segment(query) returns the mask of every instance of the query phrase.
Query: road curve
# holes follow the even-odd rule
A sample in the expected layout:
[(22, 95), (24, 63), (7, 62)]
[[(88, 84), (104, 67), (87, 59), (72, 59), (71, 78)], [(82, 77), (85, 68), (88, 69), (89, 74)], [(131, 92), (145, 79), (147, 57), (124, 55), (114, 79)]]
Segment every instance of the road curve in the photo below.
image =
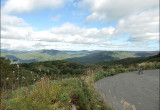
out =
[(95, 89), (98, 93), (100, 98), (100, 100), (104, 100), (106, 104), (108, 104), (115, 110), (159, 110), (159, 72), (160, 70), (148, 70), (144, 71), (144, 74), (138, 75), (137, 72), (132, 72), (115, 75), (116, 76), (107, 77), (97, 81), (95, 84)]

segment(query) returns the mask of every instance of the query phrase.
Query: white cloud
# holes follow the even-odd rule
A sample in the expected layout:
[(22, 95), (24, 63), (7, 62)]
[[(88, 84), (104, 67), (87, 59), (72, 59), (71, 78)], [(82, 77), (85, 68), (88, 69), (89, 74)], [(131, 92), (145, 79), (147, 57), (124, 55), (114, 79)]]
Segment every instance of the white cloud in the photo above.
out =
[(53, 9), (58, 8), (62, 6), (67, 2), (71, 2), (73, 0), (9, 0), (5, 2), (5, 6), (2, 8), (2, 12), (7, 13), (19, 13), (28, 12), (39, 9), (43, 9), (48, 8)]
[(4, 26), (23, 26), (24, 24), (24, 26), (28, 24), (21, 18), (15, 17), (17, 16), (12, 16), (2, 13), (1, 16), (1, 25)]
[[(54, 27), (49, 30), (39, 31), (35, 31), (34, 28), (30, 27), (24, 20), (15, 16), (5, 15), (3, 13), (2, 25), (1, 33), (2, 43), (2, 49), (30, 50), (41, 49), (45, 48), (48, 49), (55, 49), (68, 50), (72, 49), (73, 50), (86, 48), (87, 49), (91, 49), (93, 48), (93, 44), (96, 45), (101, 42), (108, 37), (113, 34), (114, 29), (113, 27), (103, 28), (102, 29), (92, 28), (86, 29), (88, 28), (82, 28), (70, 23), (66, 23), (58, 27)], [(44, 46), (37, 47), (36, 44), (41, 44)]]
[(134, 42), (140, 42), (140, 43), (149, 41), (154, 40), (159, 40), (159, 16), (158, 12), (159, 14), (159, 9), (156, 8), (156, 9), (149, 10), (141, 13), (139, 14), (135, 14), (130, 16), (125, 19), (123, 19), (119, 20), (119, 21), (116, 27), (114, 34), (118, 36), (122, 34), (126, 33), (130, 34), (131, 37), (130, 37), (129, 41)]
[(38, 41), (23, 40), (11, 39), (2, 39), (2, 45), (1, 43), (2, 49), (15, 50), (19, 50), (21, 51), (28, 50), (26, 51), (30, 50), (34, 50), (49, 49), (64, 50), (85, 50), (83, 49), (93, 50), (93, 45), (81, 44), (64, 43), (62, 42), (54, 42)]
[(35, 44), (35, 41), (20, 40), (18, 39), (1, 39), (1, 47), (2, 49), (15, 50), (35, 50), (35, 47), (32, 46)]
[(32, 32), (32, 28), (30, 27), (19, 27), (11, 26), (13, 27), (9, 26), (11, 27), (7, 26), (3, 26), (3, 29), (1, 31), (1, 38), (10, 39), (30, 39), (30, 35)]
[(86, 22), (101, 21), (99, 20), (110, 21), (114, 21), (118, 20), (122, 18), (124, 18), (136, 13), (142, 12), (146, 10), (154, 7), (158, 7), (159, 5), (159, 1), (157, 0), (82, 0), (78, 5), (83, 8), (87, 9), (90, 13), (91, 11), (91, 15), (88, 16), (86, 20)]
[(66, 23), (64, 24), (60, 27), (53, 27), (51, 30), (51, 32), (57, 34), (61, 34), (75, 36), (80, 36), (86, 38), (93, 38), (98, 39), (106, 37), (108, 37), (113, 34), (114, 29), (113, 27), (109, 27), (100, 29), (94, 28), (81, 28), (70, 23)]
[(1, 16), (1, 38), (10, 39), (28, 39), (30, 33), (32, 32), (33, 28), (28, 25), (23, 19), (18, 17), (9, 15), (2, 13)]
[(23, 27), (11, 25), (7, 26), (2, 26), (3, 28), (1, 32), (2, 38), (7, 39), (23, 39), (37, 41), (57, 42), (71, 43), (76, 44), (94, 44), (102, 41), (113, 33), (114, 28), (112, 27), (99, 29), (95, 28), (91, 28), (89, 29), (85, 28), (81, 28), (74, 25), (70, 23), (66, 23), (59, 27), (53, 27), (52, 29), (44, 31), (34, 31), (34, 29), (30, 27)]

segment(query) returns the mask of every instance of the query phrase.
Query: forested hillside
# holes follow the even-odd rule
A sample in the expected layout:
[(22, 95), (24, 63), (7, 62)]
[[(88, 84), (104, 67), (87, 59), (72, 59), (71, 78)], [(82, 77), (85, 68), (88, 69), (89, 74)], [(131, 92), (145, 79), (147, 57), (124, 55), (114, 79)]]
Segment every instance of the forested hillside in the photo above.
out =
[(125, 51), (103, 51), (95, 53), (94, 53), (81, 57), (77, 58), (73, 58), (67, 59), (65, 60), (72, 61), (73, 61), (81, 63), (94, 63), (104, 61), (110, 61), (123, 59), (127, 58), (140, 57), (145, 57), (152, 56), (158, 54), (158, 52), (147, 52), (143, 51), (145, 52), (141, 51), (143, 52)]
[(16, 60), (17, 61), (21, 63), (27, 63), (34, 62), (45, 61), (62, 60), (72, 61), (80, 63), (91, 63), (103, 61), (106, 61), (117, 60), (132, 57), (143, 57), (152, 56), (158, 54), (158, 51), (89, 51), (85, 50), (79, 51), (68, 51), (50, 50), (46, 50), (28, 51), (20, 51), (6, 50), (2, 50), (1, 56), (8, 58), (12, 61)]

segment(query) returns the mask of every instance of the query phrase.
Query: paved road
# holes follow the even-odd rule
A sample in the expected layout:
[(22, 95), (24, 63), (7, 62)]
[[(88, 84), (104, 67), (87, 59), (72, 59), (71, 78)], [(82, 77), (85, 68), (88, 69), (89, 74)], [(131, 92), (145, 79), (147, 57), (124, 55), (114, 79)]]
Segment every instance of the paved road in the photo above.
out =
[(132, 72), (120, 74), (113, 76), (101, 79), (95, 83), (95, 88), (98, 93), (100, 97), (100, 100), (104, 100), (106, 104), (109, 104), (115, 110), (159, 110), (159, 72), (160, 70), (145, 70), (143, 75), (138, 75), (137, 72)]

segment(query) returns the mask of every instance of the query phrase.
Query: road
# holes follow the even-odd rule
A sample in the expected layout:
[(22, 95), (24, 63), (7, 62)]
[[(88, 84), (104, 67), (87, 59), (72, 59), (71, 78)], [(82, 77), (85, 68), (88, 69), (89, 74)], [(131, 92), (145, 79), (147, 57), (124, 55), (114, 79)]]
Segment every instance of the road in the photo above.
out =
[(138, 75), (137, 72), (134, 72), (124, 73), (109, 77), (107, 77), (97, 81), (95, 84), (95, 89), (98, 93), (99, 95), (99, 99), (104, 101), (105, 103), (110, 105), (114, 110), (159, 110), (159, 72), (160, 70), (156, 69), (158, 70), (148, 70), (144, 71), (144, 74)]

